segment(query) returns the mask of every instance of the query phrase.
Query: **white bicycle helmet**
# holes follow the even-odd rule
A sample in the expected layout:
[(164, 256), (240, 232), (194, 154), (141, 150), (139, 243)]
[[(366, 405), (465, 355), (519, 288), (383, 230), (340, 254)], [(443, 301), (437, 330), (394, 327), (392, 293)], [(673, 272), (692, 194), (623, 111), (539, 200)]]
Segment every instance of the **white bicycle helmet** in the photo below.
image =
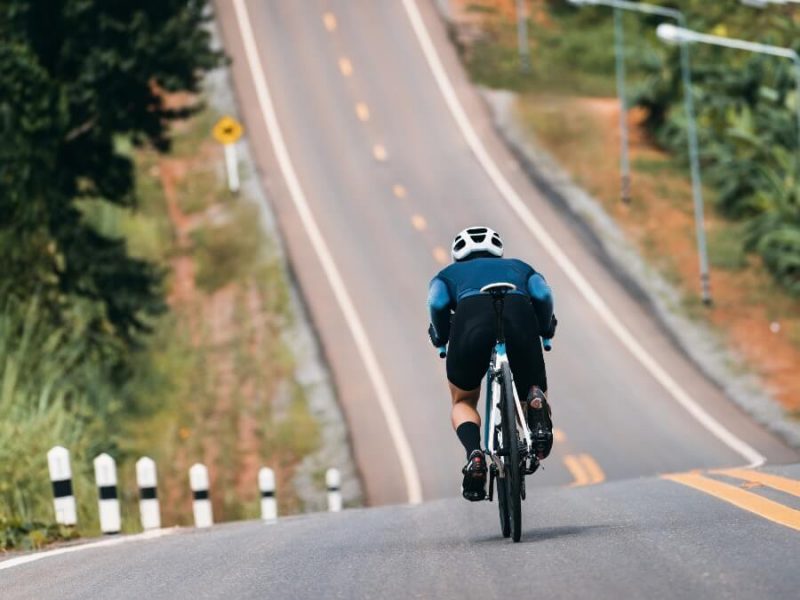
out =
[(503, 243), (500, 235), (489, 227), (481, 226), (477, 226), (462, 230), (455, 238), (452, 245), (451, 254), (454, 261), (459, 261), (463, 260), (475, 252), (487, 252), (494, 256), (503, 257)]

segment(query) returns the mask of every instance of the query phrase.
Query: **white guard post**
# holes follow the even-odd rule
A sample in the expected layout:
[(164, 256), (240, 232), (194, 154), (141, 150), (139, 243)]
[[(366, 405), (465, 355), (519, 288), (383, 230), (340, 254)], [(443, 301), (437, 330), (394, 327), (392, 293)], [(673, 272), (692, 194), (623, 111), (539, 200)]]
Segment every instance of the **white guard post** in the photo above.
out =
[(338, 512), (342, 510), (342, 498), (340, 490), (341, 482), (341, 476), (339, 470), (334, 468), (329, 468), (326, 473), (327, 499), (329, 512)]
[(94, 459), (95, 479), (98, 491), (100, 524), (103, 534), (115, 534), (120, 532), (121, 526), (120, 506), (118, 498), (116, 465), (114, 459), (106, 453), (102, 453)]
[(268, 467), (261, 467), (258, 472), (258, 489), (261, 493), (261, 518), (267, 521), (273, 521), (278, 518), (278, 504), (275, 499), (275, 473)]
[(54, 446), (47, 454), (49, 473), (53, 489), (55, 517), (57, 523), (62, 525), (73, 526), (77, 524), (77, 514), (75, 498), (73, 493), (72, 480), (69, 452), (66, 448), (59, 446)]
[(277, 519), (277, 508), (275, 494), (275, 478), (273, 470), (263, 466), (259, 471), (258, 476), (258, 483), (261, 496), (261, 509), (262, 519), (266, 521), (273, 521)]
[(136, 472), (137, 484), (139, 491), (140, 502), (139, 502), (141, 525), (144, 530), (157, 529), (161, 527), (160, 510), (159, 502), (157, 494), (157, 476), (155, 463), (150, 457), (142, 457), (136, 463)]
[(207, 468), (203, 464), (197, 463), (190, 468), (190, 484), (193, 494), (193, 510), (195, 526), (199, 528), (206, 527), (210, 527), (213, 523), (212, 507), (209, 495), (209, 480)]

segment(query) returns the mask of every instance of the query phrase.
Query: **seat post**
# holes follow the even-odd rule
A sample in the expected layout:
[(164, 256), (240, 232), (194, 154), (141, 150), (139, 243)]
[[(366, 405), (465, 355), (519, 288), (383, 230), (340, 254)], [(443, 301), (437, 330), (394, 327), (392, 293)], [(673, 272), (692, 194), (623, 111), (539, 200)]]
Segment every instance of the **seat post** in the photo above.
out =
[(503, 318), (504, 300), (503, 295), (497, 294), (493, 294), (493, 305), (496, 317), (496, 321), (497, 341), (505, 345), (504, 322)]

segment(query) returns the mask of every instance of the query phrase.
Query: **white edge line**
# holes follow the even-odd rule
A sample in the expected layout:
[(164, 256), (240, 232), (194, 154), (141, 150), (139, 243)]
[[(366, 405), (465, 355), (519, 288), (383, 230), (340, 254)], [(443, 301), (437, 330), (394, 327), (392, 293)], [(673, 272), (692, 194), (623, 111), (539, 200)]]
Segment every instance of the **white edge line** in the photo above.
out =
[(290, 158), (274, 108), (255, 39), (245, 0), (233, 0), (234, 7), (249, 67), (263, 118), (265, 122), (279, 166), (288, 187), (291, 198), (313, 247), (320, 261), (328, 281), (353, 337), (376, 394), (380, 408), (386, 421), (401, 467), (405, 481), (409, 503), (416, 504), (422, 502), (421, 481), (409, 442), (403, 430), (397, 409), (365, 330), (337, 267), (309, 206)]
[(637, 341), (625, 325), (615, 316), (606, 303), (535, 217), (490, 157), (471, 124), (444, 69), (416, 4), (414, 0), (403, 0), (411, 25), (446, 103), (461, 132), (478, 161), (502, 196), (586, 300), (605, 322), (610, 330), (638, 361), (667, 391), (676, 401), (713, 435), (747, 461), (750, 468), (766, 463), (765, 457), (730, 431), (698, 404), (656, 361)]
[(131, 542), (151, 540), (173, 534), (178, 531), (178, 528), (169, 528), (167, 529), (158, 529), (138, 534), (122, 536), (104, 540), (42, 551), (24, 555), (6, 560), (0, 562), (0, 571), (43, 559), (76, 552), (105, 547), (115, 546)]

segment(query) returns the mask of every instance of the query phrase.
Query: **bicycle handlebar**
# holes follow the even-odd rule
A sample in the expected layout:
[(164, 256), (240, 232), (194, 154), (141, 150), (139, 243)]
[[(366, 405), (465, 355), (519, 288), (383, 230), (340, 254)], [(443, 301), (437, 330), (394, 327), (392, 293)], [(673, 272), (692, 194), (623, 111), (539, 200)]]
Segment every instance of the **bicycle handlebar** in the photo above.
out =
[[(548, 352), (552, 350), (552, 339), (548, 338), (541, 338), (544, 350)], [(447, 354), (447, 345), (442, 345), (437, 348), (439, 356), (442, 359), (446, 358)]]

